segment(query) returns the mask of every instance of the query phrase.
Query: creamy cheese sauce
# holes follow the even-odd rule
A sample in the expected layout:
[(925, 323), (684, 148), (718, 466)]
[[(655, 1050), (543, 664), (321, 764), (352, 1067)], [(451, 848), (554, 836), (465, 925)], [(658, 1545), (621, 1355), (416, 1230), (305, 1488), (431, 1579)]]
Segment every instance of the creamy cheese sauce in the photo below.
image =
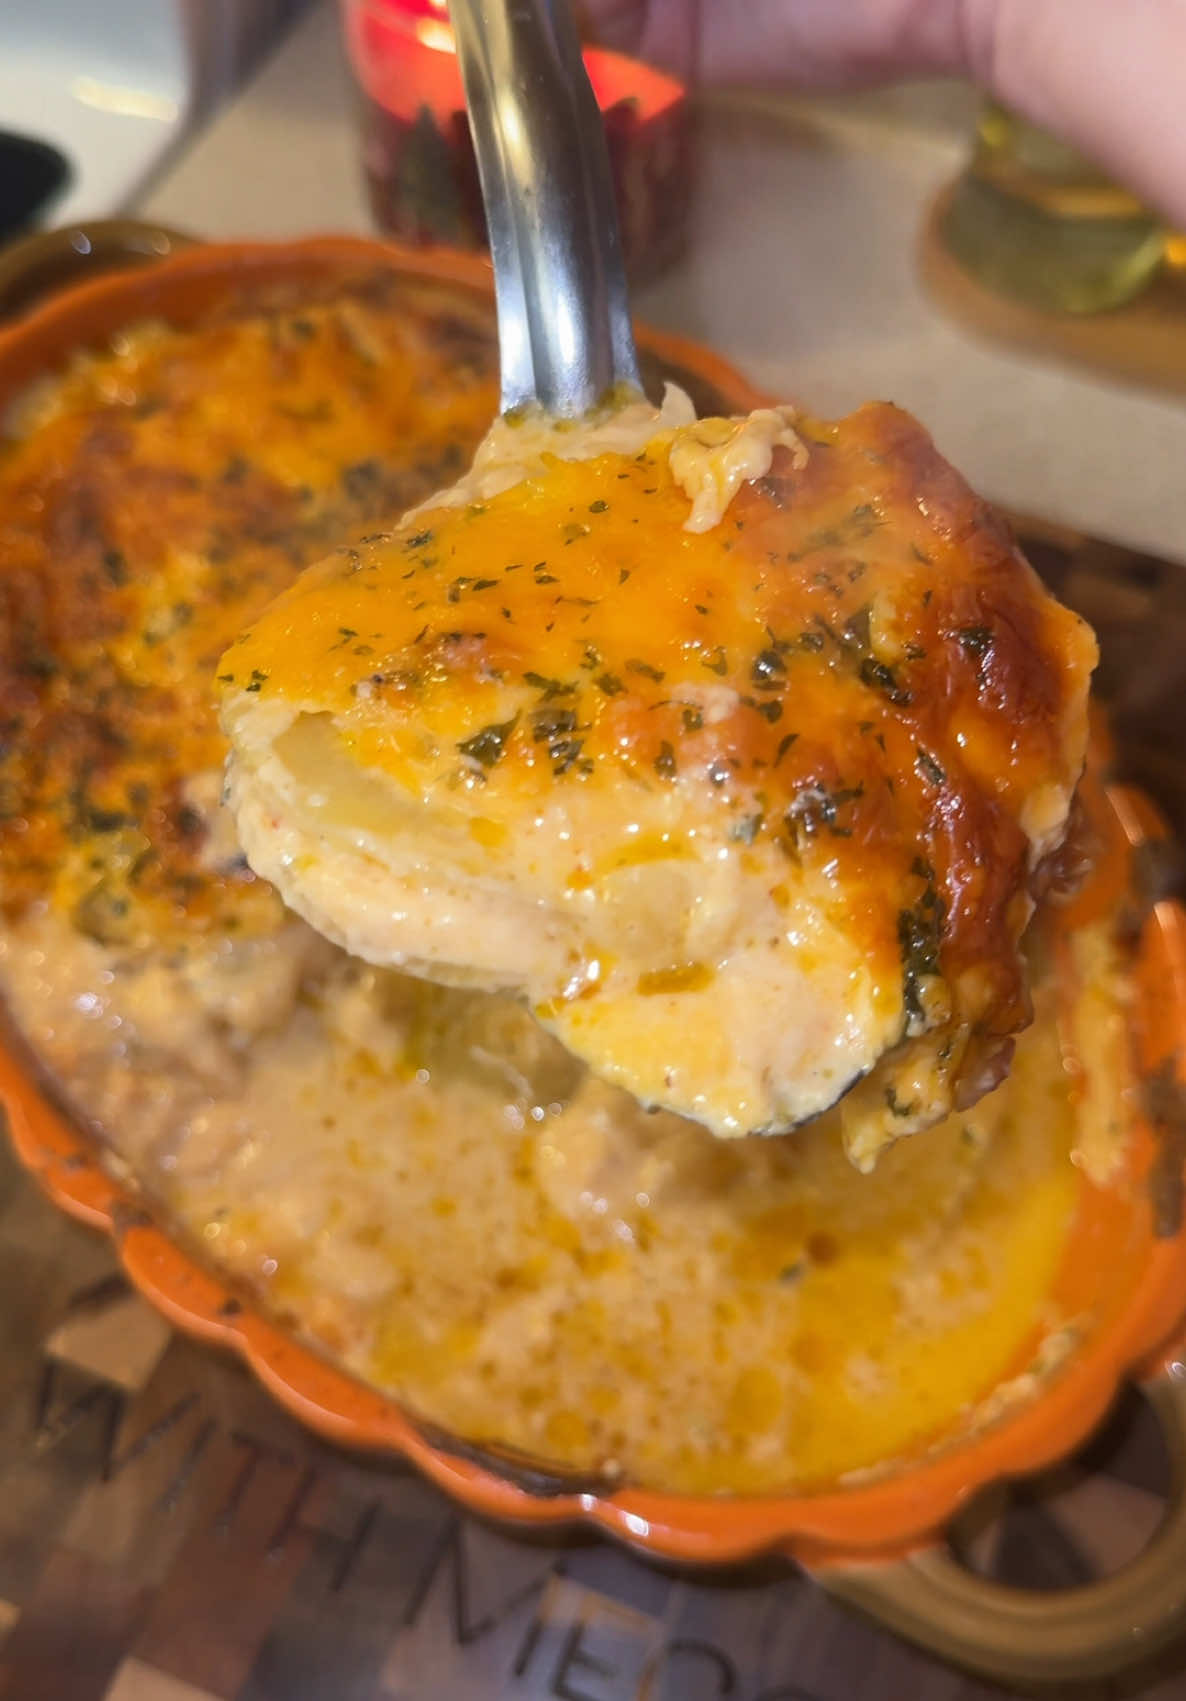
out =
[[(445, 989), (361, 966), (295, 924), (280, 938), (210, 946), (136, 968), (45, 914), (29, 916), (0, 947), (0, 975), (22, 1030), (116, 1153), (214, 1263), (246, 1281), (272, 1308), (356, 1373), (450, 1430), (577, 1468), (610, 1470), (674, 1490), (757, 1491), (827, 1481), (929, 1443), (969, 1411), (1063, 1324), (1045, 1300), (1075, 1208), (1071, 1091), (1047, 986), (1008, 1083), (966, 1115), (887, 1153), (873, 1177), (856, 1178), (829, 1117), (789, 1140), (722, 1144), (689, 1121), (640, 1111), (624, 1094), (595, 1080), (511, 1000)], [(1101, 1040), (1092, 1090), (1115, 1106), (1119, 1063), (1115, 956), (1103, 933), (1084, 936), (1096, 983), (1080, 1017)]]

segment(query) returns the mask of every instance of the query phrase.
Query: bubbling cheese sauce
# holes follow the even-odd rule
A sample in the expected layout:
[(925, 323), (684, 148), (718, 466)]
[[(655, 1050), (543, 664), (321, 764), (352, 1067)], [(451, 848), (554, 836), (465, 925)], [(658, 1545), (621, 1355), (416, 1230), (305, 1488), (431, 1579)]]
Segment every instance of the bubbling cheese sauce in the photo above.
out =
[[(969, 1113), (888, 1151), (872, 1176), (854, 1176), (830, 1116), (788, 1139), (723, 1143), (683, 1118), (642, 1112), (625, 1094), (596, 1080), (514, 1002), (371, 970), (327, 946), (297, 922), (281, 937), (234, 946), (223, 940), (148, 972), (121, 967), (109, 951), (45, 915), (27, 918), (2, 945), (0, 972), (21, 1028), (128, 1168), (215, 1265), (245, 1281), (272, 1310), (357, 1375), (453, 1432), (580, 1470), (603, 1470), (671, 1491), (756, 1492), (824, 1483), (932, 1443), (1020, 1368), (1063, 1323), (1046, 1300), (1075, 1209), (1074, 1111), (1048, 976), (1039, 973), (1038, 1019), (1021, 1040), (1010, 1079)], [(1100, 930), (1083, 938), (1095, 977), (1090, 1008), (1098, 1101), (1117, 1107), (1124, 1032), (1113, 948)]]

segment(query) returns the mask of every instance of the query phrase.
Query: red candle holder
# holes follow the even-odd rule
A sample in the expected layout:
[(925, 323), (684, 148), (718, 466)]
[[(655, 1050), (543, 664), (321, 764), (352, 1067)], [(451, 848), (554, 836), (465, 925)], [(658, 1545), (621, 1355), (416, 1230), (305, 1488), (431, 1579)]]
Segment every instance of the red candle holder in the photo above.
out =
[[(483, 207), (446, 0), (341, 0), (348, 54), (360, 94), (363, 163), (372, 214), (379, 228), (409, 244), (481, 249), (487, 245)], [(692, 130), (686, 89), (677, 80), (625, 56), (588, 46), (583, 58), (604, 121), (627, 269), (635, 279), (652, 276), (677, 254), (686, 232), (693, 164)]]

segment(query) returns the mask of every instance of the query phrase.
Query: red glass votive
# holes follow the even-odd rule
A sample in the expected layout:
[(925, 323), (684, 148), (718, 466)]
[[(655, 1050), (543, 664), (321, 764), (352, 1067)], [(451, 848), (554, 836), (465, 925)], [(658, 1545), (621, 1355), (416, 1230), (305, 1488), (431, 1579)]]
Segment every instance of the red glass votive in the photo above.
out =
[[(363, 162), (373, 217), (382, 230), (408, 243), (480, 248), (487, 243), (477, 170), (445, 0), (341, 0), (348, 54), (360, 92)], [(583, 57), (604, 121), (617, 200), (626, 266), (633, 277), (654, 276), (678, 251), (686, 231), (693, 158), (689, 107), (685, 87), (673, 78), (617, 53), (587, 46)]]

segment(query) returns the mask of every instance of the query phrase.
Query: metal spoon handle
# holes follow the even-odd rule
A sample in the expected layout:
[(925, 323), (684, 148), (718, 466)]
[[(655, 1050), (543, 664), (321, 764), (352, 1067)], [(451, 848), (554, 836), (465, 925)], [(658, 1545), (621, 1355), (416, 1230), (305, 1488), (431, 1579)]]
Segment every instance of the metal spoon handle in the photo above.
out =
[(501, 404), (504, 411), (535, 401), (556, 416), (576, 417), (595, 405), (616, 384), (640, 389), (609, 159), (598, 107), (586, 73), (568, 0), (450, 0), (450, 9), (480, 175), (494, 268), (501, 363)]

